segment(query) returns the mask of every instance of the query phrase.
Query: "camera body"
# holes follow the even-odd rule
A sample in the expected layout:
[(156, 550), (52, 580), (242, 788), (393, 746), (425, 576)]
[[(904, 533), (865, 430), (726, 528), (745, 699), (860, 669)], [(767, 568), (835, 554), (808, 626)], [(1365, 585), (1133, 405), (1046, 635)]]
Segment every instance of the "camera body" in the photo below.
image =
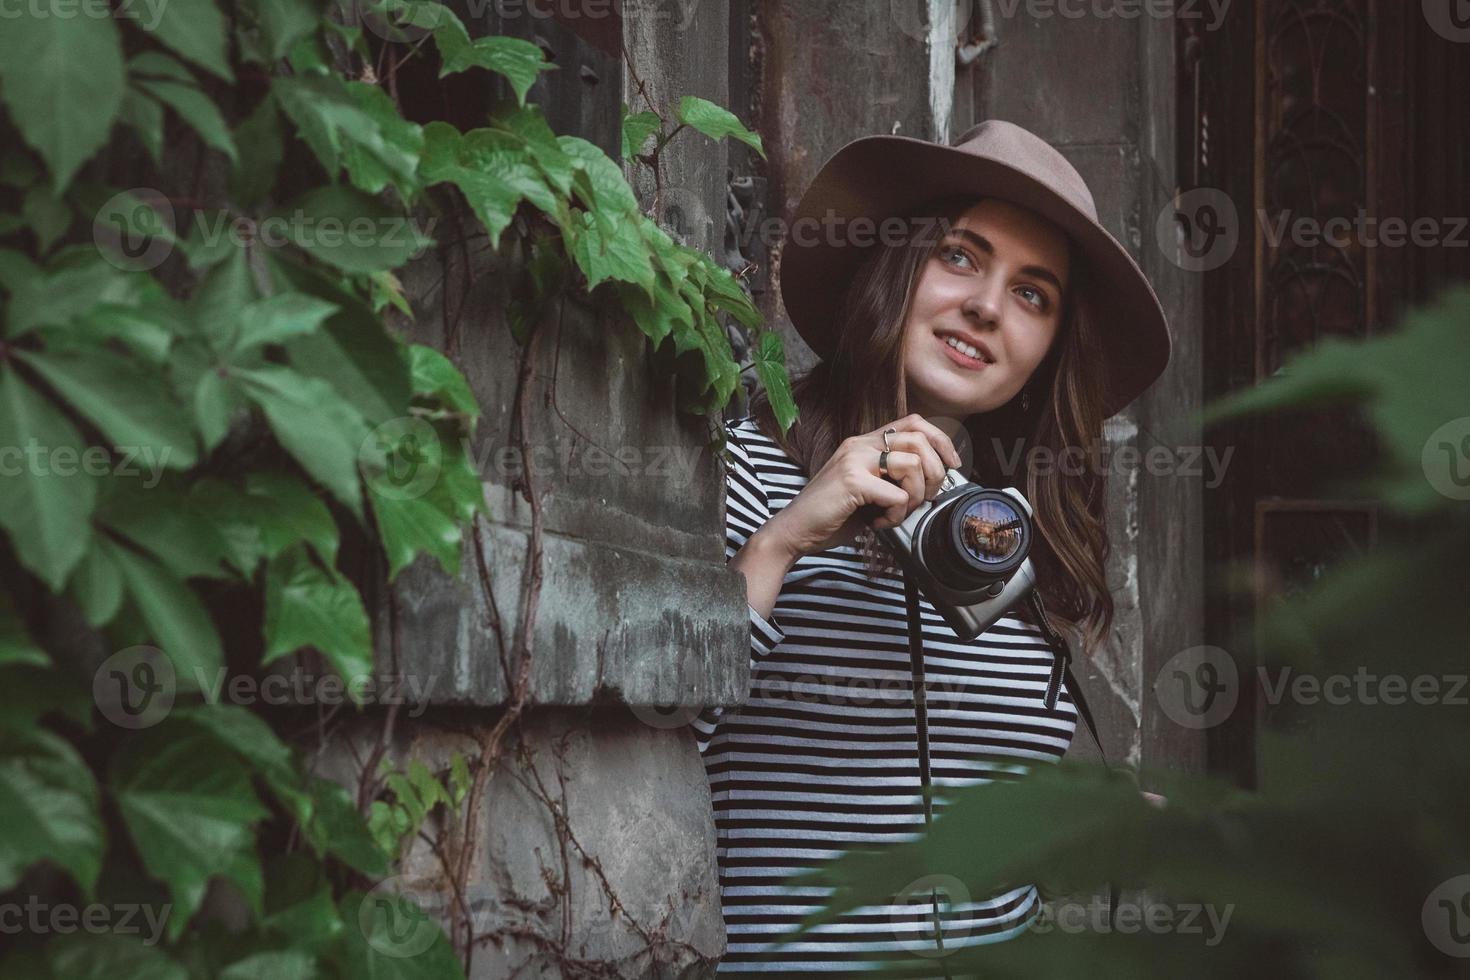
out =
[(991, 489), (969, 481), (961, 472), (949, 468), (937, 497), (918, 506), (900, 525), (876, 531), (957, 635), (965, 641), (978, 636), (1029, 595), (1036, 581), (1029, 555), (1034, 533), (1030, 503), (1015, 488)]

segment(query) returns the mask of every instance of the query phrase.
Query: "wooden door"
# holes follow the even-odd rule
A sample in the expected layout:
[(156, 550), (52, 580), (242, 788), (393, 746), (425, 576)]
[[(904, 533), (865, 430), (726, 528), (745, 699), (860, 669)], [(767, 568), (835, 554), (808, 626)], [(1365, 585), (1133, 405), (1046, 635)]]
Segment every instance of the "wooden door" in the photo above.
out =
[[(1181, 191), (1215, 189), (1234, 207), (1238, 239), (1230, 258), (1203, 275), (1205, 399), (1270, 378), (1293, 354), (1331, 337), (1366, 338), (1392, 328), (1398, 314), (1452, 280), (1470, 278), (1470, 248), (1456, 244), (1456, 217), (1470, 214), (1466, 140), (1470, 133), (1470, 23), (1461, 0), (1444, 0), (1444, 16), (1418, 0), (1236, 0), (1215, 30), (1203, 19), (1178, 17)], [(1210, 767), (1252, 786), (1259, 777), (1256, 738), (1265, 708), (1248, 625), (1265, 602), (1304, 587), (1341, 559), (1373, 547), (1387, 519), (1373, 503), (1333, 492), (1337, 478), (1363, 472), (1374, 450), (1371, 435), (1353, 413), (1335, 410), (1244, 422), (1210, 432), (1218, 451), (1235, 450), (1223, 484), (1205, 494), (1205, 550), (1212, 570), (1206, 621), (1210, 642), (1230, 650), (1241, 667), (1240, 704), (1227, 721), (1209, 731)], [(1434, 219), (1434, 233), (1395, 246), (1394, 218), (1411, 225), (1420, 218)]]

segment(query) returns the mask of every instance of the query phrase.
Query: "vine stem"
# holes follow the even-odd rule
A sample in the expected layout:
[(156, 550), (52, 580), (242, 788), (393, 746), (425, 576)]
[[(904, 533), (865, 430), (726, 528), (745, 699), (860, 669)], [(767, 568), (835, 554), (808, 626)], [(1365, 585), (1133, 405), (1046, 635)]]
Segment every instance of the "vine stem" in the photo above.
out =
[[(505, 709), (490, 730), (482, 735), (467, 808), (463, 840), (455, 874), (455, 888), (462, 893), (468, 880), (476, 848), (480, 807), (490, 775), (498, 764), (503, 752), (505, 734), (519, 720), (528, 696), (534, 629), (543, 576), (543, 518), (541, 505), (527, 469), (517, 479), (516, 488), (529, 503), (531, 520), (521, 591), (520, 612), (510, 661), (516, 665), (517, 674)], [(521, 356), (517, 384), (515, 419), (516, 437), (523, 459), (530, 459), (529, 413), (531, 398), (531, 385), (541, 333), (539, 324), (532, 322)], [(466, 916), (462, 926), (461, 954), (467, 975), (471, 972), (475, 945), (472, 920)]]

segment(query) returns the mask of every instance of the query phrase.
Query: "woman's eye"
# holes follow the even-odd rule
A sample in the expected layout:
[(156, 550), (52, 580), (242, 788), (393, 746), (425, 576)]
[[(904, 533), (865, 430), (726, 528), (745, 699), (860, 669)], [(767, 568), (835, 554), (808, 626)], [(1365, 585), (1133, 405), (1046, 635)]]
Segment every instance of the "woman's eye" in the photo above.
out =
[(1027, 302), (1031, 303), (1039, 309), (1044, 309), (1046, 304), (1046, 297), (1041, 291), (1031, 286), (1023, 286), (1018, 288), (1018, 292)]
[(957, 258), (967, 263), (970, 262), (969, 255), (963, 249), (956, 246), (945, 246), (941, 248), (941, 256), (947, 261)]

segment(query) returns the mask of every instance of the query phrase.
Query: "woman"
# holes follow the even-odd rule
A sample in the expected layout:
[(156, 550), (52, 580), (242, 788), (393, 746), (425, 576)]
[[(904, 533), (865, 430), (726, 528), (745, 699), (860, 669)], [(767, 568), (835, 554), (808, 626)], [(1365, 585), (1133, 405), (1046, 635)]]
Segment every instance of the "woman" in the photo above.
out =
[[(1170, 345), (1163, 312), (1146, 279), (1121, 245), (1098, 224), (1090, 191), (1058, 151), (1017, 125), (989, 120), (949, 147), (901, 137), (868, 137), (846, 145), (825, 164), (795, 212), (782, 254), (782, 296), (793, 324), (823, 361), (793, 386), (801, 417), (784, 437), (762, 397), (746, 418), (728, 424), (727, 559), (745, 577), (751, 621), (752, 693), (744, 707), (706, 712), (694, 723), (713, 793), (728, 951), (719, 972), (851, 974), (872, 961), (907, 958), (936, 975), (947, 951), (1019, 935), (1040, 910), (1034, 885), (972, 900), (949, 888), (939, 917), (930, 882), (883, 905), (860, 908), (784, 947), (782, 936), (822, 905), (826, 890), (786, 886), (783, 879), (851, 850), (912, 838), (925, 826), (916, 700), (927, 701), (927, 740), (937, 816), (948, 789), (1019, 776), (1028, 764), (1059, 760), (1073, 737), (1078, 712), (1069, 693), (1046, 706), (1054, 657), (1037, 626), (1013, 611), (972, 641), (960, 641), (925, 597), (919, 601), (926, 698), (913, 697), (903, 577), (871, 531), (895, 525), (938, 492), (948, 466), (987, 486), (1018, 486), (1032, 504), (1037, 535), (1032, 556), (1045, 605), (1083, 637), (1084, 656), (1106, 635), (1113, 609), (1103, 572), (1107, 551), (1102, 474), (1073, 467), (1018, 473), (1028, 450), (1090, 449), (1100, 440), (1102, 422), (1140, 394), (1164, 370)], [(907, 229), (859, 248), (859, 228)], [(965, 461), (955, 440), (963, 432), (976, 451)]]

